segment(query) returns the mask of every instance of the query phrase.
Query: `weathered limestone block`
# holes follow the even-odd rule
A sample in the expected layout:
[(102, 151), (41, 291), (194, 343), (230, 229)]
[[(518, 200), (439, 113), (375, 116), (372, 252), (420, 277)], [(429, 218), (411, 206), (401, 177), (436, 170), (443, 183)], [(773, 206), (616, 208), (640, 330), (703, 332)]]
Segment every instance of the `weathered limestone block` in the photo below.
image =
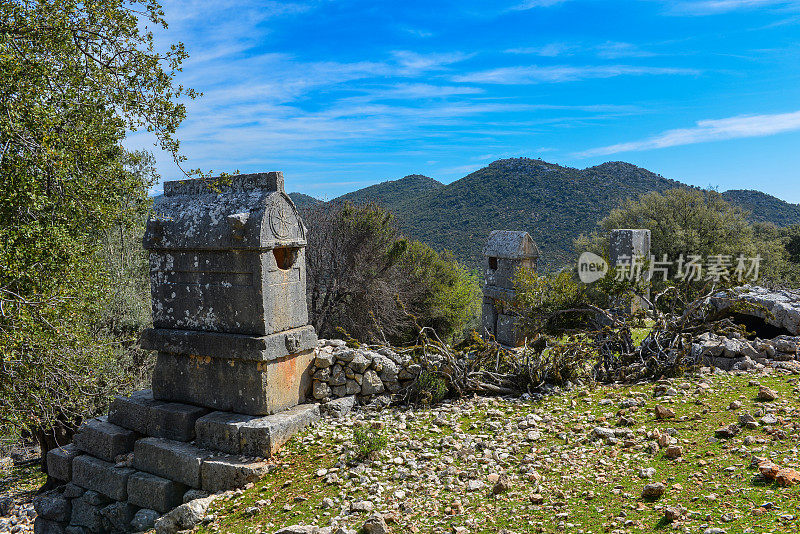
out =
[(240, 428), (256, 417), (226, 412), (213, 412), (198, 419), (195, 425), (197, 438), (196, 442), (198, 446), (238, 455), (241, 451), (240, 434)]
[(71, 515), (71, 505), (69, 499), (65, 498), (62, 492), (52, 490), (34, 497), (33, 502), (34, 508), (38, 516), (51, 521), (60, 522), (68, 521)]
[(148, 473), (142, 472), (136, 472), (129, 477), (128, 484), (128, 502), (146, 509), (156, 510), (157, 512), (164, 513), (181, 504), (183, 495), (187, 490), (187, 486), (181, 483)]
[(37, 516), (34, 522), (34, 534), (66, 534), (65, 527), (61, 523), (46, 519), (41, 516)]
[(216, 498), (216, 495), (194, 500), (183, 504), (172, 510), (160, 518), (155, 523), (156, 534), (171, 534), (182, 531), (185, 532), (191, 531), (204, 517), (209, 507)]
[(150, 509), (140, 509), (134, 516), (131, 522), (131, 527), (134, 532), (141, 532), (148, 531), (152, 529), (156, 520), (160, 517), (157, 511)]
[(211, 455), (210, 451), (199, 448), (191, 444), (158, 438), (142, 438), (135, 443), (133, 464), (136, 469), (170, 479), (197, 488), (201, 488), (201, 463)]
[(84, 527), (89, 533), (98, 534), (108, 530), (105, 526), (100, 510), (109, 504), (109, 500), (92, 491), (87, 491), (84, 495), (72, 501), (72, 509), (70, 525)]
[[(794, 290), (773, 290), (758, 286), (745, 285), (730, 291), (717, 293), (710, 300), (711, 304), (722, 310), (734, 307), (736, 313), (741, 313), (762, 319), (767, 323), (776, 327), (785, 329), (794, 336), (800, 335), (800, 291)], [(735, 305), (742, 302), (752, 304), (747, 310)]]
[(209, 492), (225, 491), (243, 487), (247, 484), (256, 482), (269, 471), (270, 465), (262, 461), (254, 461), (240, 457), (225, 455), (205, 460), (202, 465), (202, 488)]
[(124, 467), (117, 467), (113, 464), (88, 455), (77, 456), (73, 461), (73, 467), (72, 482), (77, 485), (88, 490), (92, 490), (115, 500), (122, 501), (127, 500), (127, 487), (128, 477), (133, 473), (135, 469)]
[(65, 485), (63, 494), (65, 498), (70, 499), (74, 499), (79, 497), (83, 495), (86, 490), (75, 484), (71, 482)]
[(195, 422), (210, 411), (206, 408), (179, 403), (169, 403), (165, 402), (152, 407), (150, 411), (147, 436), (158, 437), (180, 441), (192, 441), (195, 437)]
[(72, 465), (73, 459), (84, 453), (70, 443), (62, 447), (58, 447), (50, 450), (47, 454), (47, 469), (48, 475), (60, 481), (69, 482), (72, 476)]
[(311, 386), (311, 364), (314, 359), (313, 349), (300, 353), (265, 361), (220, 358), (159, 352), (153, 380), (154, 394), (161, 399), (197, 404), (218, 410), (255, 415), (262, 415), (275, 413), (304, 401)]
[(496, 340), (503, 345), (512, 346), (518, 346), (523, 343), (524, 337), (517, 326), (517, 318), (511, 315), (499, 314), (497, 319), (496, 332)]
[(651, 232), (647, 229), (615, 229), (610, 232), (609, 249), (609, 258), (612, 269), (623, 259), (627, 262), (630, 262), (632, 257), (639, 256), (645, 259), (649, 259), (651, 247)]
[(337, 419), (343, 417), (349, 413), (353, 408), (355, 406), (356, 400), (355, 396), (348, 396), (344, 397), (338, 398), (320, 406), (321, 410), (327, 415)]
[(378, 375), (375, 371), (370, 369), (364, 373), (361, 388), (361, 395), (373, 395), (382, 393), (384, 390), (384, 386)]
[(73, 443), (77, 448), (94, 456), (113, 463), (118, 455), (132, 452), (134, 443), (138, 437), (137, 433), (108, 422), (105, 417), (85, 421), (73, 438)]
[(119, 532), (132, 532), (131, 522), (139, 508), (127, 502), (115, 502), (101, 509), (100, 513), (111, 530)]
[(240, 427), (241, 453), (246, 456), (263, 457), (269, 457), (273, 454), (287, 441), (295, 434), (304, 428), (320, 419), (320, 410), (318, 404), (302, 404), (273, 415), (254, 419)]
[(115, 398), (109, 410), (108, 421), (118, 426), (132, 430), (144, 435), (148, 434), (148, 428), (150, 420), (150, 410), (155, 406), (162, 404), (161, 401), (157, 401), (153, 399), (152, 390), (148, 389), (135, 392), (129, 397), (119, 396)]

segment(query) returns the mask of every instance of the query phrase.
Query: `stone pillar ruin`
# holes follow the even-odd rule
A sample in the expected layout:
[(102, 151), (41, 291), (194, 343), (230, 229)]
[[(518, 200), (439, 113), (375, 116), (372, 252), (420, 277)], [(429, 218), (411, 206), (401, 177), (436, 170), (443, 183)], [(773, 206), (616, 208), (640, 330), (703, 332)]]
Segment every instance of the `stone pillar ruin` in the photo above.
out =
[(649, 261), (651, 240), (651, 233), (649, 229), (611, 229), (609, 245), (609, 259), (610, 261), (612, 270), (620, 259), (626, 258), (639, 257)]
[[(614, 269), (620, 262), (638, 262), (641, 267), (641, 279), (644, 283), (644, 292), (643, 296), (649, 300), (650, 296), (649, 283), (649, 276), (644, 264), (650, 260), (651, 248), (651, 231), (647, 229), (613, 229), (610, 234), (609, 243), (609, 254), (610, 268)], [(637, 309), (647, 309), (649, 305), (641, 299), (637, 299), (633, 306), (633, 312)]]
[(539, 252), (530, 235), (524, 231), (505, 231), (497, 230), (490, 233), (484, 252), (484, 278), (482, 316), (484, 335), (489, 338), (493, 337), (497, 342), (505, 346), (516, 347), (522, 345), (524, 339), (517, 327), (517, 319), (510, 310), (510, 306), (516, 295), (513, 279), (518, 268), (536, 269)]
[(155, 202), (144, 238), (144, 246), (150, 253), (151, 284), (154, 328), (144, 332), (143, 347), (159, 351), (153, 378), (153, 397), (158, 400), (186, 402), (215, 409), (254, 415), (270, 414), (303, 402), (310, 386), (309, 369), (317, 339), (313, 327), (308, 324), (305, 261), (306, 230), (294, 205), (284, 190), (282, 172), (239, 175), (214, 181), (189, 180), (164, 183), (164, 195)]

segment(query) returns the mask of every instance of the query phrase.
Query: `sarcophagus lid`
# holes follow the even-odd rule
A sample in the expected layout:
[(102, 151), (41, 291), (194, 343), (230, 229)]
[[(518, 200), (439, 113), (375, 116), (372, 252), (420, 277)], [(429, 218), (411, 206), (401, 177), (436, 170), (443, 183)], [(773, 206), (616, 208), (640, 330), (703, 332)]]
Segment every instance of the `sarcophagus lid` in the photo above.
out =
[(154, 327), (164, 329), (181, 329), (263, 336), (304, 326), (308, 320), (305, 292), (305, 260), (306, 230), (294, 204), (283, 189), (283, 176), (280, 171), (227, 177), (165, 182), (163, 196), (156, 199), (144, 236), (144, 247), (150, 251), (150, 264)]
[(150, 250), (233, 250), (238, 249), (263, 250), (286, 246), (302, 247), (306, 245), (306, 230), (292, 201), (284, 191), (281, 171), (214, 178), (172, 181), (164, 183), (164, 195), (155, 200), (152, 215), (148, 221), (144, 239), (144, 248)]

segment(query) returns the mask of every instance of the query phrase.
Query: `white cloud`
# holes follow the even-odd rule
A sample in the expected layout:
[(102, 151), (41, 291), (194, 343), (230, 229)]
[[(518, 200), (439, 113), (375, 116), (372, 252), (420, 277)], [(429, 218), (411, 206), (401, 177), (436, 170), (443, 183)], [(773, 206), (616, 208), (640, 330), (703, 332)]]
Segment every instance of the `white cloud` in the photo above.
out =
[(657, 54), (644, 50), (635, 44), (624, 42), (607, 41), (607, 42), (595, 45), (586, 45), (579, 43), (553, 42), (537, 47), (523, 47), (504, 50), (507, 53), (525, 55), (534, 55), (542, 57), (552, 57), (573, 56), (577, 54), (590, 54), (606, 59), (613, 59), (631, 57), (651, 57)]
[(633, 43), (608, 41), (608, 42), (598, 45), (596, 48), (598, 57), (609, 59), (636, 57), (651, 57), (656, 55), (655, 53), (644, 50)]
[(778, 114), (746, 115), (720, 119), (698, 121), (695, 127), (669, 130), (655, 136), (646, 139), (591, 149), (578, 154), (579, 157), (603, 156), (622, 152), (639, 151), (686, 145), (714, 141), (754, 137), (762, 137), (787, 132), (800, 130), (800, 111)]
[(581, 47), (578, 45), (569, 43), (555, 42), (538, 47), (527, 47), (510, 49), (506, 50), (507, 53), (520, 54), (526, 54), (535, 55), (543, 57), (555, 57), (575, 54), (574, 53)]
[(626, 75), (697, 75), (701, 72), (695, 69), (622, 65), (578, 66), (563, 65), (559, 66), (535, 66), (526, 66), (506, 67), (454, 76), (452, 79), (457, 82), (474, 83), (516, 85), (578, 81), (587, 79), (608, 78)]
[(678, 0), (680, 1), (669, 0), (669, 14), (700, 16), (718, 14), (741, 10), (749, 10), (767, 7), (780, 8), (797, 8), (800, 4), (797, 0), (693, 0)]
[(522, 11), (529, 10), (537, 8), (545, 7), (549, 7), (563, 3), (569, 0), (525, 0), (525, 1), (509, 8), (509, 11)]
[(461, 52), (447, 53), (441, 53), (421, 54), (416, 52), (404, 50), (399, 50), (392, 53), (394, 59), (400, 68), (398, 74), (409, 76), (415, 76), (427, 71), (437, 70), (441, 70), (454, 63), (460, 62), (472, 56)]

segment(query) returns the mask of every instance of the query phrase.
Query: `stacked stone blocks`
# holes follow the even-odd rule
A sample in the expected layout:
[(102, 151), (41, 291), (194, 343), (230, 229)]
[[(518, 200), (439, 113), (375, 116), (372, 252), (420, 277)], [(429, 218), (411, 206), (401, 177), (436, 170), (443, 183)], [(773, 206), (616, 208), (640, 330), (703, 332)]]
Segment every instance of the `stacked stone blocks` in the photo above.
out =
[[(47, 458), (49, 476), (64, 484), (37, 502), (38, 521), (43, 532), (66, 532), (66, 526), (79, 527), (91, 533), (132, 531), (118, 526), (131, 521), (140, 508), (160, 515), (184, 503), (185, 495), (200, 490), (210, 493), (239, 488), (258, 479), (268, 472), (270, 464), (266, 462), (292, 435), (321, 417), (318, 404), (302, 404), (274, 415), (257, 416), (211, 411), (206, 408), (155, 400), (148, 389), (127, 397), (116, 397), (108, 416), (86, 421), (75, 435), (73, 443), (50, 451)], [(164, 427), (164, 421), (171, 421), (171, 427)]]

